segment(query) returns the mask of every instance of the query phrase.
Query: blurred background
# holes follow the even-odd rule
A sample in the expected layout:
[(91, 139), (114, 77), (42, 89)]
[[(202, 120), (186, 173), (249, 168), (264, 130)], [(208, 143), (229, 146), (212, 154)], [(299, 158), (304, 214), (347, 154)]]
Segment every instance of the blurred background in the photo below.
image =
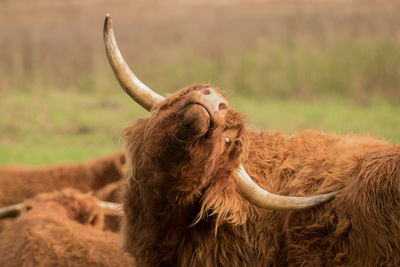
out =
[(0, 166), (7, 164), (20, 164), (41, 165), (65, 161), (76, 162), (111, 153), (124, 147), (119, 137), (122, 129), (128, 122), (147, 114), (121, 90), (108, 65), (103, 47), (102, 30), (104, 15), (111, 12), (116, 37), (123, 54), (139, 78), (152, 88), (164, 95), (196, 82), (209, 82), (225, 91), (232, 106), (246, 114), (250, 126), (272, 132), (278, 131), (291, 134), (299, 130), (311, 128), (338, 134), (369, 134), (392, 143), (400, 143), (400, 1), (346, 0), (183, 0), (172, 1), (152, 0), (67, 0), (0, 0)]

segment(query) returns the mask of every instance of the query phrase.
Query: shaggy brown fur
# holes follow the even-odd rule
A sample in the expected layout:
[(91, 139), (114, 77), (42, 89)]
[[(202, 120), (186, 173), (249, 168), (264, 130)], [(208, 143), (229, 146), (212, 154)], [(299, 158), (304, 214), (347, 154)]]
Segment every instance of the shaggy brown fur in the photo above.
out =
[(112, 182), (119, 181), (125, 173), (125, 156), (122, 151), (103, 158), (95, 159), (85, 163), (75, 164), (62, 164), (46, 167), (7, 166), (0, 169), (0, 207), (21, 202), (25, 199), (32, 197), (39, 193), (48, 192), (68, 187), (76, 188), (80, 191), (85, 192), (92, 190), (97, 190)]
[(18, 266), (134, 266), (134, 260), (129, 254), (121, 250), (119, 236), (113, 233), (102, 231), (103, 214), (96, 204), (98, 200), (88, 194), (84, 194), (72, 189), (65, 189), (61, 192), (41, 194), (34, 198), (25, 202), (26, 211), (15, 222), (8, 230), (3, 233), (0, 243), (0, 266), (7, 267)]
[[(125, 214), (122, 233), (124, 246), (136, 259), (139, 266), (358, 266), (394, 266), (400, 264), (400, 147), (366, 137), (340, 136), (312, 131), (301, 132), (292, 136), (253, 131), (246, 128), (240, 114), (229, 109), (225, 120), (212, 123), (210, 129), (203, 135), (207, 118), (196, 117), (197, 111), (195, 105), (187, 105), (191, 92), (210, 85), (197, 85), (180, 91), (155, 108), (149, 119), (140, 119), (124, 130), (123, 134), (126, 144), (128, 175), (123, 201)], [(320, 194), (342, 189), (333, 201), (303, 211), (276, 211), (259, 209), (242, 198), (237, 189), (233, 179), (234, 171), (242, 163), (255, 182), (269, 191), (283, 195), (302, 196)], [(226, 135), (231, 139), (230, 145), (225, 142)]]
[[(95, 159), (85, 163), (69, 164), (61, 164), (45, 167), (9, 166), (0, 168), (0, 207), (21, 202), (25, 199), (32, 197), (39, 193), (63, 189), (61, 188), (72, 187), (78, 189), (83, 192), (100, 189), (112, 182), (118, 181), (126, 174), (125, 159), (125, 153), (121, 151), (106, 157)], [(117, 218), (110, 219), (107, 215), (106, 222), (106, 229), (117, 230)], [(14, 219), (5, 219), (0, 222), (0, 233), (12, 224)]]
[[(117, 182), (106, 185), (98, 190), (93, 192), (94, 196), (99, 199), (105, 201), (117, 203), (121, 203), (120, 188), (121, 184), (120, 182)], [(104, 222), (104, 230), (109, 230), (114, 232), (118, 232), (120, 228), (121, 218), (120, 216), (110, 215), (105, 215)], [(5, 219), (0, 219), (0, 234), (11, 225), (15, 222), (15, 218), (9, 218)]]

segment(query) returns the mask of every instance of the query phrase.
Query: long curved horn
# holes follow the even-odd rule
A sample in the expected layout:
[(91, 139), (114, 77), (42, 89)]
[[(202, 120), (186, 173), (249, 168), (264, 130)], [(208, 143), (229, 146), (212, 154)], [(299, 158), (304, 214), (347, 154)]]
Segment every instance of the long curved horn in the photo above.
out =
[(112, 27), (112, 21), (109, 14), (106, 14), (103, 31), (103, 35), (106, 52), (109, 63), (115, 75), (121, 86), (128, 95), (139, 104), (147, 110), (150, 111), (154, 106), (156, 104), (164, 100), (164, 97), (158, 94), (153, 91), (139, 80), (131, 70), (128, 65), (125, 61), (121, 54), (116, 42)]
[[(122, 216), (123, 212), (122, 205), (118, 203), (101, 201), (97, 202), (97, 204), (103, 211), (105, 215), (112, 216)], [(19, 204), (15, 204), (0, 208), (0, 219), (10, 218), (17, 217), (22, 211), (24, 207), (24, 203), (17, 203)]]
[(240, 192), (245, 199), (259, 208), (275, 210), (297, 210), (312, 207), (332, 199), (340, 190), (324, 194), (307, 197), (295, 197), (283, 196), (271, 193), (263, 189), (254, 182), (241, 164), (237, 172), (236, 179), (236, 183)]

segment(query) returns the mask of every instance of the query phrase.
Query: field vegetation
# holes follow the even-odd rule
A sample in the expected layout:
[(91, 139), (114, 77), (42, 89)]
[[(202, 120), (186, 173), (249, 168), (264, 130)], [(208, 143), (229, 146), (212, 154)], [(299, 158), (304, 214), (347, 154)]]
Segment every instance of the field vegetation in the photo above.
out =
[(84, 1), (34, 0), (0, 1), (0, 31), (0, 165), (19, 163), (37, 165), (66, 161), (80, 161), (107, 154), (123, 147), (119, 136), (122, 128), (130, 121), (147, 114), (121, 91), (107, 63), (102, 42), (102, 24), (105, 13), (110, 12), (113, 18), (115, 31), (121, 50), (139, 77), (152, 88), (163, 94), (170, 93), (195, 82), (209, 82), (225, 91), (232, 106), (246, 114), (250, 125), (256, 128), (291, 134), (299, 130), (310, 128), (336, 133), (369, 134), (393, 143), (400, 143), (400, 2), (393, 0), (380, 1), (330, 0), (299, 1), (295, 0), (167, 1), (88, 0)]

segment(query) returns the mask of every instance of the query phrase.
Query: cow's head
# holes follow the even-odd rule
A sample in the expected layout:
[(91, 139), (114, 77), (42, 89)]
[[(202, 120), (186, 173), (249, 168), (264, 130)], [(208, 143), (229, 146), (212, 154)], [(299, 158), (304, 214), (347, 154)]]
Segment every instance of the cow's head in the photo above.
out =
[[(138, 103), (151, 112), (151, 118), (139, 120), (125, 130), (124, 135), (127, 145), (127, 154), (130, 177), (135, 180), (141, 180), (141, 176), (152, 177), (147, 179), (140, 184), (145, 192), (151, 192), (153, 187), (158, 189), (153, 194), (170, 194), (172, 198), (182, 202), (189, 202), (199, 198), (206, 202), (209, 194), (211, 202), (223, 194), (228, 199), (233, 191), (240, 194), (235, 194), (261, 208), (274, 209), (301, 209), (314, 206), (333, 198), (336, 192), (310, 197), (288, 197), (271, 194), (254, 183), (241, 164), (241, 159), (246, 147), (246, 130), (243, 119), (239, 113), (229, 108), (228, 103), (219, 90), (208, 84), (200, 84), (185, 88), (166, 98), (162, 97), (146, 86), (134, 75), (119, 52), (112, 30), (111, 20), (107, 14), (104, 27), (104, 37), (107, 55), (111, 66), (122, 88)], [(156, 188), (162, 184), (169, 188)], [(218, 205), (223, 205), (223, 199)]]

